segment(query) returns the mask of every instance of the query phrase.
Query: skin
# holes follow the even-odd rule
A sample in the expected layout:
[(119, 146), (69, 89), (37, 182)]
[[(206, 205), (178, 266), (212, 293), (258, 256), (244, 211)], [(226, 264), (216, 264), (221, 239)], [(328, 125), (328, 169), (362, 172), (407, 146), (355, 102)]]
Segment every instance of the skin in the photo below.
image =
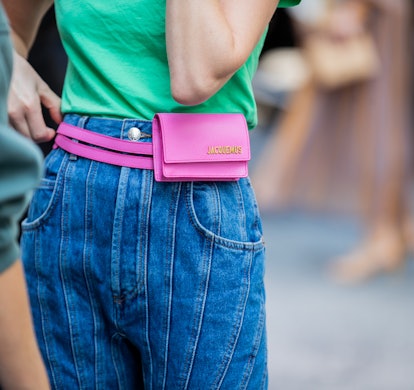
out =
[(13, 74), (10, 88), (8, 105), (9, 119), (12, 126), (22, 134), (31, 138), (36, 142), (43, 142), (50, 141), (55, 135), (54, 130), (46, 126), (41, 109), (41, 103), (48, 109), (52, 118), (56, 123), (60, 123), (62, 119), (60, 112), (60, 98), (53, 92), (28, 63), (26, 59), (34, 40), (41, 21), (44, 15), (53, 3), (52, 1), (38, 1), (6, 0), (2, 2), (10, 21), (11, 29), (11, 35), (15, 49)]
[(20, 261), (17, 261), (0, 275), (0, 388), (7, 390), (45, 390), (50, 388), (45, 368), (38, 349), (33, 329), (32, 321), (22, 265)]
[[(166, 32), (167, 50), (171, 80), (171, 92), (174, 99), (181, 104), (196, 105), (208, 99), (224, 85), (245, 61), (265, 30), (278, 4), (279, 0), (210, 0), (206, 1), (180, 0), (166, 0)], [(54, 137), (54, 131), (46, 126), (41, 114), (41, 103), (47, 108), (56, 123), (60, 123), (62, 119), (60, 112), (60, 100), (29, 65), (26, 59), (43, 15), (54, 2), (49, 0), (1, 0), (10, 20), (15, 51), (14, 71), (9, 98), (9, 116), (11, 124), (20, 132), (38, 142), (49, 141)]]
[(263, 33), (278, 4), (276, 0), (218, 0), (198, 2), (191, 0), (167, 0), (167, 23), (166, 27), (167, 41), (167, 48), (171, 77), (171, 89), (173, 97), (180, 103), (190, 105), (201, 103), (218, 91), (246, 60)]

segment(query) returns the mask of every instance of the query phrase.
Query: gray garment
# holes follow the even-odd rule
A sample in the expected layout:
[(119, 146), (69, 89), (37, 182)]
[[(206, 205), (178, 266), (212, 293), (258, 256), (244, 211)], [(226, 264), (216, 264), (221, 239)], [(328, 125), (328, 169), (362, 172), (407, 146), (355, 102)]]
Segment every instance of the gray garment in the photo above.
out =
[(9, 34), (9, 28), (3, 9), (0, 3), (0, 272), (4, 271), (19, 257), (18, 234), (18, 223), (27, 205), (31, 189), (36, 185), (40, 178), (42, 163), (42, 155), (39, 149), (29, 140), (24, 138), (8, 126), (7, 105), (7, 98), (12, 70), (12, 49)]

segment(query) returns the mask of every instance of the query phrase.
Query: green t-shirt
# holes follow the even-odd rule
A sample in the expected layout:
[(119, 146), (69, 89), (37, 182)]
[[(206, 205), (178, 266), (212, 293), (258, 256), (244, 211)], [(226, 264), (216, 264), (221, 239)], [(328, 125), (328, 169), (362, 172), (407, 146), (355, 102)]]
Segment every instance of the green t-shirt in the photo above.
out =
[[(184, 106), (173, 100), (170, 91), (170, 84), (165, 41), (165, 0), (119, 0), (113, 1), (91, 0), (55, 0), (55, 7), (58, 26), (64, 46), (69, 58), (62, 99), (62, 112), (99, 116), (152, 119), (155, 112), (242, 112), (246, 117), (250, 129), (257, 123), (256, 109), (251, 84), (252, 78), (257, 68), (259, 55), (264, 41), (263, 37), (247, 61), (226, 84), (220, 91), (202, 104), (194, 106)], [(282, 5), (286, 6), (298, 0), (285, 0)]]

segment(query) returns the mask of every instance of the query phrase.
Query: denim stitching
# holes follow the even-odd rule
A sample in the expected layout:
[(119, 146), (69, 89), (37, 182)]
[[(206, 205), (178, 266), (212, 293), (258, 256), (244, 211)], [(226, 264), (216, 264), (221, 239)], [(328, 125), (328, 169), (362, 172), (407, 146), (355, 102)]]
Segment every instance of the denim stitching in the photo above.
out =
[(85, 207), (85, 239), (83, 253), (83, 266), (85, 282), (88, 293), (90, 306), (91, 308), (93, 321), (94, 335), (94, 339), (93, 343), (94, 347), (95, 367), (95, 378), (97, 387), (98, 387), (99, 369), (99, 348), (96, 335), (98, 334), (98, 326), (99, 322), (97, 321), (95, 299), (94, 301), (91, 285), (94, 283), (89, 281), (88, 270), (87, 264), (91, 264), (91, 250), (94, 237), (93, 236), (92, 215), (93, 217), (93, 205), (92, 200), (94, 196), (94, 186), (89, 184), (90, 182), (94, 182), (97, 174), (97, 164), (91, 163), (89, 169), (86, 180), (86, 188), (89, 188), (86, 192)]
[[(63, 188), (63, 175), (67, 168), (69, 162), (68, 155), (66, 153), (61, 159), (60, 167), (59, 166), (56, 178), (54, 181), (53, 191), (51, 195), (48, 203), (44, 211), (32, 221), (29, 221), (27, 217), (22, 224), (22, 230), (27, 231), (34, 230), (45, 223), (51, 214), (54, 210), (60, 199)], [(49, 180), (47, 181), (50, 183), (53, 181)]]
[(245, 177), (246, 183), (247, 185), (252, 192), (254, 199), (254, 207), (255, 219), (253, 227), (254, 225), (254, 230), (259, 231), (262, 233), (261, 221), (260, 216), (259, 206), (258, 205), (257, 200), (254, 189), (251, 183), (251, 181), (249, 177), (247, 177), (246, 179)]
[(260, 250), (264, 247), (264, 242), (262, 237), (256, 242), (243, 242), (229, 239), (218, 236), (201, 225), (199, 220), (198, 220), (193, 201), (193, 186), (189, 185), (187, 188), (186, 200), (186, 204), (190, 222), (195, 229), (204, 237), (208, 240), (213, 242), (217, 245), (224, 248), (228, 248), (238, 250), (255, 251)]
[(70, 299), (66, 285), (68, 280), (71, 280), (65, 274), (63, 264), (67, 259), (67, 254), (66, 249), (68, 246), (69, 237), (67, 233), (67, 228), (68, 206), (71, 202), (71, 191), (67, 190), (68, 186), (70, 189), (71, 177), (72, 176), (67, 173), (73, 169), (73, 164), (69, 164), (66, 171), (63, 193), (62, 213), (61, 218), (61, 230), (62, 238), (59, 253), (59, 269), (64, 297), (67, 319), (69, 328), (72, 357), (74, 362), (75, 370), (79, 388), (82, 388), (83, 379), (82, 380), (76, 355), (75, 338), (72, 320), (69, 309), (70, 305), (69, 303)]
[(114, 301), (118, 303), (122, 302), (123, 298), (123, 294), (120, 277), (120, 249), (122, 246), (122, 225), (124, 220), (125, 206), (125, 200), (127, 189), (127, 184), (130, 171), (130, 168), (121, 167), (118, 182), (118, 191), (116, 197), (116, 201), (114, 217), (112, 234), (111, 257), (111, 285)]
[(243, 227), (242, 232), (243, 230), (243, 235), (242, 239), (243, 241), (247, 241), (248, 240), (247, 231), (247, 222), (245, 206), (245, 202), (243, 196), (243, 195), (239, 180), (235, 184), (237, 187), (238, 191), (237, 196), (240, 207), (243, 211), (242, 213), (239, 213), (239, 218), (241, 218), (241, 224)]
[(165, 276), (165, 282), (168, 287), (168, 293), (165, 298), (165, 305), (167, 312), (164, 331), (165, 336), (164, 349), (164, 367), (162, 377), (162, 389), (166, 389), (166, 387), (169, 353), (169, 345), (171, 326), (173, 291), (174, 264), (175, 260), (174, 254), (175, 250), (176, 221), (181, 189), (181, 184), (179, 183), (171, 199), (168, 216), (168, 232), (167, 237), (171, 242), (166, 243), (166, 264), (169, 268), (168, 272)]
[(195, 311), (193, 321), (192, 334), (189, 340), (186, 350), (187, 350), (183, 371), (182, 379), (179, 388), (187, 389), (189, 385), (199, 340), (203, 321), (204, 315), (211, 272), (212, 252), (213, 252), (214, 242), (210, 241), (209, 246), (203, 250), (202, 265), (203, 263), (203, 277), (201, 278), (198, 291), (194, 298), (194, 303)]
[(138, 279), (136, 289), (139, 295), (143, 290), (146, 294), (145, 287), (146, 267), (148, 256), (148, 241), (151, 210), (152, 188), (152, 172), (144, 170), (142, 172), (142, 182), (140, 196), (143, 200), (140, 204), (141, 206), (137, 211), (137, 220), (139, 223), (138, 235), (136, 252), (138, 255), (138, 259), (136, 263), (136, 274)]
[[(143, 277), (145, 300), (145, 337), (146, 347), (149, 359), (149, 372), (150, 380), (148, 381), (149, 389), (150, 390), (153, 388), (153, 377), (154, 373), (152, 352), (149, 337), (149, 304), (148, 281), (148, 249), (146, 244), (145, 258), (143, 258), (144, 264), (144, 273)], [(148, 193), (147, 197), (148, 203), (146, 218), (147, 223), (146, 224), (145, 235), (148, 239), (149, 235), (148, 232), (149, 226), (148, 222), (150, 218), (151, 203), (153, 187), (153, 180), (152, 175), (146, 174), (144, 171), (143, 176), (143, 183), (144, 189), (148, 187)]]
[(216, 226), (213, 226), (212, 229), (213, 232), (216, 231), (217, 236), (220, 236), (221, 234), (222, 211), (221, 202), (220, 192), (218, 187), (216, 183), (213, 183), (213, 189), (215, 192), (216, 196), (215, 198), (216, 202), (214, 202), (216, 209), (214, 214), (216, 215)]
[[(261, 385), (261, 389), (263, 390), (267, 389), (268, 385), (268, 373), (267, 369), (266, 369), (263, 374)], [(266, 368), (267, 366), (267, 359), (265, 362)]]
[(262, 295), (260, 310), (260, 313), (257, 327), (255, 340), (253, 344), (253, 348), (248, 361), (246, 364), (245, 374), (244, 375), (241, 382), (241, 386), (240, 390), (246, 389), (250, 379), (254, 366), (255, 361), (264, 335), (265, 323), (265, 319), (264, 300)]
[(250, 252), (247, 269), (241, 282), (241, 286), (245, 286), (240, 292), (240, 304), (238, 305), (238, 309), (235, 316), (236, 321), (234, 325), (233, 330), (229, 339), (228, 345), (226, 350), (230, 352), (224, 356), (220, 369), (218, 371), (216, 378), (212, 385), (211, 389), (219, 389), (221, 386), (227, 373), (236, 348), (237, 342), (239, 338), (243, 324), (251, 283), (252, 252)]
[(56, 369), (57, 362), (50, 349), (51, 345), (49, 341), (49, 337), (51, 336), (51, 332), (48, 331), (49, 326), (46, 325), (49, 323), (49, 318), (47, 309), (45, 309), (46, 303), (41, 297), (46, 295), (40, 293), (41, 287), (39, 271), (40, 266), (39, 263), (39, 259), (37, 255), (39, 252), (39, 247), (40, 243), (36, 236), (37, 236), (36, 231), (35, 234), (35, 268), (37, 279), (37, 298), (39, 306), (39, 310), (41, 319), (42, 336), (44, 344), (47, 357), (47, 363), (49, 367), (50, 378), (55, 388), (60, 388), (61, 378), (60, 380), (59, 370)]
[(125, 377), (125, 372), (123, 373), (124, 375), (121, 374), (120, 370), (121, 366), (116, 363), (123, 359), (122, 358), (121, 356), (115, 356), (116, 354), (117, 348), (114, 347), (115, 342), (122, 336), (116, 332), (112, 337), (111, 340), (111, 355), (117, 379), (118, 387), (120, 390), (122, 387), (122, 378)]

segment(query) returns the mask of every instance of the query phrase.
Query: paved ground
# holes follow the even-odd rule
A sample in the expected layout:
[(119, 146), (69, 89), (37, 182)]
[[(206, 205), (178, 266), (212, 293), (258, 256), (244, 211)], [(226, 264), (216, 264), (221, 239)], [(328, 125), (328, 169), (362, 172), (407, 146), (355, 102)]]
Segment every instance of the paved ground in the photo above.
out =
[(333, 283), (328, 276), (326, 268), (332, 258), (352, 247), (358, 237), (359, 231), (356, 222), (329, 216), (284, 213), (263, 216), (268, 259), (267, 266), (267, 290), (270, 390), (414, 390), (414, 261), (410, 260), (405, 269), (397, 274), (375, 279), (356, 287), (339, 286)]
[[(327, 268), (334, 257), (344, 253), (357, 243), (362, 232), (356, 221), (343, 216), (310, 214), (302, 212), (282, 212), (262, 215), (267, 249), (267, 294), (270, 390), (414, 390), (414, 260), (409, 258), (404, 269), (395, 274), (379, 277), (368, 282), (354, 287), (337, 285), (328, 277)], [(252, 133), (252, 156), (257, 156), (266, 139), (259, 130)]]

